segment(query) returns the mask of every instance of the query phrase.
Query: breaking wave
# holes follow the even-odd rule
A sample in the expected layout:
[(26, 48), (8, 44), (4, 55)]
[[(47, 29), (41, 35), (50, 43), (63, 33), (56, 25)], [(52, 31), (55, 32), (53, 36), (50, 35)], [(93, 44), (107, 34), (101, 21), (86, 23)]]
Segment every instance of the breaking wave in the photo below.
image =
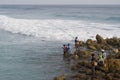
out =
[(80, 39), (85, 40), (89, 38), (93, 38), (94, 39), (96, 34), (99, 34), (103, 36), (103, 37), (107, 37), (120, 36), (119, 25), (114, 25), (99, 23), (90, 22), (86, 21), (74, 20), (69, 20), (53, 19), (18, 19), (9, 17), (4, 15), (0, 15), (0, 29), (2, 29), (6, 31), (8, 31), (12, 33), (17, 33), (22, 34), (28, 36), (32, 36), (37, 37), (41, 39), (52, 40), (70, 40), (74, 39), (74, 37), (78, 36)]

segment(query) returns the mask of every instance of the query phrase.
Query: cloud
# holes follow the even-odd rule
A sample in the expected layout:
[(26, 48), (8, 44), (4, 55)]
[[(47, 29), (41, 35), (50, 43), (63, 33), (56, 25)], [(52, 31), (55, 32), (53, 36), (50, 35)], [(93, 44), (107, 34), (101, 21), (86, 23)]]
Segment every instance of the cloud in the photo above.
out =
[(0, 0), (0, 4), (120, 4), (120, 0)]

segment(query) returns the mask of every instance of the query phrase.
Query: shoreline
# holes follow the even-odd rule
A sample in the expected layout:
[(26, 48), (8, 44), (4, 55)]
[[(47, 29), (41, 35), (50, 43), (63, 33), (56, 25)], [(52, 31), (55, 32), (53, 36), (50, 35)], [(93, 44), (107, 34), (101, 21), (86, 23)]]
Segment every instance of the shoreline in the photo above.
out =
[[(69, 61), (71, 64), (71, 59), (73, 61), (72, 65), (70, 67), (70, 71), (71, 69), (72, 74), (62, 74), (55, 77), (54, 78), (53, 80), (119, 80), (120, 78), (120, 49), (120, 38), (118, 38), (116, 37), (103, 39), (103, 37), (97, 34), (96, 36), (96, 40), (89, 39), (85, 42), (81, 41), (79, 41), (79, 46), (75, 51), (73, 54), (69, 54), (67, 53), (62, 56)], [(105, 59), (105, 63), (102, 65), (98, 64), (96, 67), (95, 72), (95, 76), (92, 75), (92, 69), (91, 71), (92, 66), (90, 60), (91, 54), (95, 53), (93, 54), (97, 55), (95, 56), (98, 60), (98, 54), (101, 53), (101, 49), (104, 49), (107, 54), (107, 58)]]

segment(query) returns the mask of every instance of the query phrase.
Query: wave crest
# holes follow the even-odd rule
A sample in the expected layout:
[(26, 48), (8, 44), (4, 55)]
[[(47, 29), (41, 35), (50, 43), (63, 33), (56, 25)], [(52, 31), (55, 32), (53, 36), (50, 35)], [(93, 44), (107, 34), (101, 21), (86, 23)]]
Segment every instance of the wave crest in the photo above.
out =
[[(49, 20), (45, 19), (43, 20), (37, 19), (39, 20), (35, 19), (34, 20), (32, 19), (17, 19), (9, 17), (2, 15), (0, 15), (0, 28), (7, 31), (14, 33), (18, 33), (23, 34), (28, 36), (32, 36), (42, 38), (44, 38), (48, 40), (70, 40), (77, 36), (81, 38), (79, 39), (86, 40), (88, 38), (95, 38), (92, 36), (96, 36), (94, 35), (99, 34), (105, 37), (108, 36), (106, 37), (111, 37), (116, 35), (120, 36), (117, 34), (120, 32), (116, 33), (115, 32), (119, 30), (116, 28), (112, 28), (116, 26), (117, 25), (111, 25), (98, 23), (94, 23), (88, 22), (77, 20), (70, 20), (48, 19)], [(108, 31), (106, 30), (111, 29)]]

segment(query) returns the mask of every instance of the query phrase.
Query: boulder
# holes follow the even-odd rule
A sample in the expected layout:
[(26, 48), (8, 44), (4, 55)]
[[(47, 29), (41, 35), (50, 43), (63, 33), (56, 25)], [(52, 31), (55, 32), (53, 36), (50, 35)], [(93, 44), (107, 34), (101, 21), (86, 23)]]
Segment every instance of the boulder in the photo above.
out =
[(76, 53), (73, 57), (74, 60), (78, 60), (79, 58), (79, 57)]
[(64, 74), (59, 76), (58, 76), (53, 79), (54, 80), (66, 80), (66, 76)]
[(88, 47), (89, 49), (96, 50), (96, 47), (92, 45), (89, 45)]
[(113, 75), (112, 74), (108, 74), (104, 76), (105, 80), (113, 80), (112, 77), (113, 79)]
[(120, 59), (120, 50), (119, 52), (115, 54), (115, 58)]
[(76, 64), (75, 64), (71, 66), (71, 70), (75, 70), (74, 71), (79, 69), (81, 66), (82, 65)]
[(120, 72), (120, 59), (110, 59), (106, 60), (106, 65), (107, 63), (106, 68), (108, 68), (109, 72)]
[(83, 41), (79, 41), (79, 45), (77, 46), (84, 46), (84, 42)]
[(86, 79), (86, 75), (84, 74), (77, 73), (77, 74), (71, 76), (72, 79), (75, 80), (85, 80)]
[(98, 44), (106, 44), (106, 41), (98, 34), (97, 33), (96, 38)]
[(108, 37), (106, 40), (106, 42), (110, 45), (117, 47), (120, 47), (120, 38), (114, 37), (109, 39)]
[(118, 49), (113, 49), (113, 51), (116, 55), (119, 51)]
[(81, 50), (76, 50), (74, 54), (76, 54), (80, 57), (89, 57), (92, 53), (91, 52), (86, 50), (83, 50), (79, 49)]
[(98, 43), (94, 40), (90, 39), (89, 38), (86, 42), (87, 45), (94, 45)]

